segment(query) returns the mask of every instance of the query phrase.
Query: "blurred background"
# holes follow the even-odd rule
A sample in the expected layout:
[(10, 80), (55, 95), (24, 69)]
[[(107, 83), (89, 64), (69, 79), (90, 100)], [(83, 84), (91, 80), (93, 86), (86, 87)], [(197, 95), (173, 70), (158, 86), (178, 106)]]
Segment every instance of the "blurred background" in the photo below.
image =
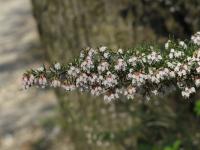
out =
[(165, 43), (169, 36), (180, 39), (190, 38), (192, 34), (200, 30), (200, 0), (31, 0), (0, 0), (0, 150), (109, 150), (200, 150), (200, 103), (198, 94), (189, 100), (184, 100), (175, 92), (164, 97), (154, 97), (149, 101), (145, 101), (140, 97), (133, 101), (128, 101), (124, 99), (110, 104), (105, 104), (101, 97), (95, 98), (85, 93), (74, 92), (68, 94), (58, 90), (44, 90), (33, 88), (27, 91), (21, 91), (21, 76), (26, 69), (33, 67), (38, 67), (43, 63), (47, 64), (51, 62), (58, 61), (64, 63), (69, 62), (72, 58), (77, 56), (81, 49), (88, 46), (96, 47), (101, 45), (105, 45), (111, 48), (131, 48), (143, 42), (155, 42), (159, 44)]

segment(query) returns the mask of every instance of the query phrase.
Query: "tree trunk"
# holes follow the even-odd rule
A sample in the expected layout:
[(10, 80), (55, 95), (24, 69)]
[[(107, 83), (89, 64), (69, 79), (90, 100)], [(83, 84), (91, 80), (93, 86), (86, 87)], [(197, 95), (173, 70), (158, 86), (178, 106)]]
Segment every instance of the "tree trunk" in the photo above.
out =
[(104, 45), (108, 46), (112, 48), (116, 48), (116, 46), (125, 48), (133, 46), (134, 42), (132, 24), (133, 19), (131, 15), (125, 20), (121, 14), (121, 11), (128, 6), (128, 0), (121, 1), (121, 0), (83, 0), (32, 0), (34, 14), (38, 24), (39, 34), (40, 32), (42, 43), (47, 48), (48, 56), (51, 61), (61, 60), (66, 62), (70, 58), (78, 53), (80, 49), (89, 46), (95, 47), (99, 46)]
[[(134, 42), (132, 24), (132, 16), (130, 15), (125, 20), (120, 14), (121, 10), (128, 5), (127, 0), (122, 1), (120, 0), (32, 0), (33, 6), (33, 10), (38, 26), (41, 42), (45, 48), (48, 59), (50, 62), (57, 61), (65, 63), (75, 56), (77, 56), (81, 49), (88, 46), (95, 47), (105, 45), (112, 48), (116, 48), (116, 46), (125, 48), (132, 47)], [(80, 95), (78, 93), (66, 96), (60, 90), (57, 94), (59, 98), (60, 110), (63, 117), (63, 124), (67, 126), (69, 135), (73, 142), (78, 142), (75, 145), (77, 149), (95, 149), (90, 147), (92, 146), (87, 144), (83, 128), (95, 120), (89, 117), (95, 114), (100, 118), (99, 113), (102, 110), (98, 107), (104, 108), (104, 102), (100, 100), (92, 100), (86, 95)], [(68, 122), (69, 118), (73, 121)], [(110, 119), (108, 117), (104, 120)]]

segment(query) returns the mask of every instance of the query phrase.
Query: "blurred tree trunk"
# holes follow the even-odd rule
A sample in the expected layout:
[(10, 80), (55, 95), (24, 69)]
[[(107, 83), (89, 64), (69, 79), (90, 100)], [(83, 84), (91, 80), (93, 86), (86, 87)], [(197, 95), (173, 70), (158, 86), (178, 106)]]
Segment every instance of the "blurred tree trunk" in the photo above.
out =
[(113, 1), (101, 0), (37, 0), (32, 0), (33, 6), (34, 15), (37, 21), (38, 25), (39, 32), (41, 36), (42, 44), (47, 48), (48, 52), (48, 56), (51, 61), (60, 60), (66, 60), (72, 56), (77, 54), (81, 50), (79, 49), (89, 46), (97, 47), (95, 46), (105, 45), (110, 47), (115, 48), (117, 43), (118, 47), (129, 48), (133, 46), (135, 40), (134, 39), (132, 22), (133, 20), (131, 13), (126, 20), (121, 16), (121, 12), (128, 4), (128, 0), (115, 0), (114, 4)]
[[(89, 46), (94, 47), (104, 45), (108, 46), (112, 48), (116, 48), (116, 46), (125, 48), (132, 47), (135, 41), (134, 39), (132, 22), (133, 20), (130, 14), (125, 20), (120, 14), (121, 10), (128, 5), (128, 0), (115, 0), (114, 4), (112, 0), (41, 0), (32, 0), (33, 8), (34, 15), (36, 19), (41, 40), (42, 43), (47, 52), (47, 57), (50, 62), (55, 61), (66, 62), (70, 59), (78, 54), (82, 48)], [(68, 127), (70, 128), (68, 132), (72, 132), (71, 136), (74, 140), (79, 142), (79, 144), (76, 144), (77, 149), (91, 149), (86, 143), (83, 139), (84, 135), (82, 129), (86, 124), (93, 120), (88, 117), (91, 113), (89, 110), (96, 107), (95, 112), (97, 109), (100, 106), (94, 103), (104, 103), (101, 101), (89, 101), (87, 95), (72, 94), (74, 96), (66, 96), (61, 92), (57, 90), (57, 94), (59, 97), (59, 103), (61, 110), (62, 115), (66, 118), (62, 120), (66, 122), (68, 118), (80, 118), (73, 120), (73, 125)], [(71, 106), (78, 107), (77, 109), (67, 108), (66, 107)], [(83, 108), (87, 111), (82, 113), (80, 112)], [(76, 116), (75, 117), (69, 116), (70, 113)], [(79, 122), (82, 118), (87, 118), (83, 121)], [(67, 101), (72, 98), (75, 101)], [(64, 125), (68, 125), (69, 123), (64, 122)], [(93, 107), (88, 107), (91, 105)], [(82, 142), (84, 144), (80, 144)]]

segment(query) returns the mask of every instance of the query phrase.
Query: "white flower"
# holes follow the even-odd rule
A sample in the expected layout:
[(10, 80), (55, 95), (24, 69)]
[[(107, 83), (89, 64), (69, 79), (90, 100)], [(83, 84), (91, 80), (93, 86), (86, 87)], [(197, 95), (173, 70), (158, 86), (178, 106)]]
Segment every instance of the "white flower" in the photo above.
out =
[(169, 47), (169, 43), (165, 43), (165, 49), (168, 49)]
[(145, 57), (143, 57), (142, 60), (145, 64), (147, 61)]
[(107, 102), (111, 102), (112, 100), (120, 98), (118, 97), (120, 96), (116, 93), (108, 93), (110, 94), (106, 94), (104, 97), (104, 100)]
[(150, 99), (150, 98), (151, 97), (147, 96), (145, 97), (148, 102)]
[(185, 49), (187, 49), (187, 46), (184, 41), (180, 41), (179, 44), (181, 46)]
[(175, 51), (174, 54), (175, 58), (179, 58), (184, 55), (183, 52), (179, 51)]
[(187, 87), (181, 92), (183, 93), (181, 93), (184, 98), (189, 98), (191, 94), (195, 93), (196, 91), (197, 90), (193, 87), (189, 88)]
[(168, 40), (166, 44), (165, 42), (165, 49), (168, 49), (169, 47), (169, 43), (172, 41)]
[(158, 55), (157, 58), (158, 60), (162, 60), (162, 56), (160, 55)]
[(200, 46), (200, 32), (198, 32), (194, 34), (191, 38), (191, 40), (192, 40), (194, 44), (196, 44)]
[(172, 54), (174, 53), (170, 53), (169, 56), (170, 59), (172, 59), (174, 55)]
[(80, 58), (84, 58), (85, 56), (83, 52), (80, 53)]
[(188, 66), (187, 65), (183, 65), (183, 69), (188, 70)]
[(135, 56), (131, 57), (132, 58), (128, 59), (128, 64), (129, 62), (132, 66), (136, 66), (137, 62), (137, 57), (133, 57)]
[(102, 62), (102, 64), (101, 62), (97, 68), (99, 73), (103, 72), (109, 69), (109, 64), (106, 62)]
[(175, 76), (175, 75), (174, 71), (170, 71), (170, 74), (169, 72), (170, 77), (174, 78)]
[(113, 87), (117, 85), (118, 84), (117, 77), (116, 75), (109, 73), (108, 73), (104, 81), (103, 80), (103, 85), (106, 87)]
[(89, 73), (92, 68), (94, 68), (94, 65), (92, 59), (89, 57), (87, 57), (86, 60), (81, 63), (81, 66), (82, 70), (87, 71)]
[(107, 50), (107, 47), (105, 46), (103, 46), (98, 49), (100, 50), (98, 51), (103, 52)]
[(158, 95), (158, 90), (154, 90), (151, 92), (155, 95)]
[(37, 70), (41, 72), (44, 71), (44, 67), (39, 67)]
[[(178, 76), (182, 77), (184, 74), (185, 73), (186, 75), (185, 70), (180, 71), (178, 72)], [(183, 73), (183, 71), (184, 71), (184, 72)]]
[(153, 83), (158, 83), (156, 84), (160, 83), (160, 79), (155, 76), (151, 76), (150, 81)]
[(196, 79), (195, 81), (195, 85), (198, 87), (200, 87), (200, 79)]
[(128, 75), (128, 79), (131, 79), (132, 80), (132, 84), (135, 85), (140, 86), (145, 83), (145, 81), (147, 78), (147, 76), (141, 73), (129, 73)]
[(42, 76), (38, 79), (38, 84), (43, 88), (47, 85), (47, 81), (46, 77)]
[(109, 58), (110, 54), (107, 52), (102, 55), (107, 59)]
[(23, 76), (22, 81), (22, 83), (23, 89), (27, 89), (31, 86), (33, 85), (34, 81), (34, 76), (32, 75), (28, 76), (30, 77), (26, 76)]
[(63, 87), (62, 88), (66, 90), (67, 91), (71, 91), (75, 90), (76, 86), (75, 88), (75, 85), (71, 84), (67, 85), (69, 84), (65, 84), (61, 86)]
[(98, 86), (91, 89), (91, 94), (97, 96), (99, 96), (103, 91), (102, 87)]
[(58, 87), (62, 86), (61, 85), (61, 82), (58, 80), (56, 79), (52, 81), (51, 86), (55, 88)]
[(95, 50), (91, 48), (88, 53), (88, 56), (91, 57), (98, 52), (95, 51), (97, 50)]
[(155, 52), (150, 53), (148, 56), (147, 54), (147, 59), (149, 64), (161, 61), (162, 60), (162, 56), (159, 54)]
[(199, 49), (195, 52), (197, 52), (197, 58), (192, 58), (195, 59), (199, 59), (200, 57), (200, 49)]
[(124, 92), (124, 95), (127, 96), (128, 99), (133, 99), (136, 92), (136, 89), (133, 87), (132, 86), (128, 87)]
[(80, 72), (80, 69), (73, 66), (72, 65), (68, 71), (68, 75), (70, 76), (77, 77), (77, 76)]
[(98, 79), (97, 75), (93, 73), (94, 74), (90, 74), (92, 75), (88, 77), (89, 82), (92, 84), (94, 84), (97, 80)]
[(39, 79), (35, 78), (33, 74), (28, 75), (30, 76), (23, 76), (22, 80), (23, 88), (24, 89), (26, 89), (33, 85), (33, 84), (38, 85), (39, 84), (43, 89), (47, 84), (47, 79), (43, 76), (39, 77)]
[(115, 87), (113, 86), (117, 85), (118, 81), (117, 82), (117, 77), (113, 74), (109, 75), (107, 75), (106, 79), (103, 81), (103, 85), (106, 87)]
[(193, 87), (192, 87), (188, 90), (190, 90), (190, 93), (195, 93), (196, 91), (197, 90)]
[(175, 67), (173, 63), (169, 62), (167, 62), (167, 66), (170, 68), (174, 68)]
[(199, 67), (197, 68), (196, 69), (197, 73), (200, 73), (200, 67)]
[(103, 80), (104, 82), (104, 77), (101, 75), (99, 75), (97, 79), (97, 83), (102, 83)]
[(32, 85), (33, 85), (35, 78), (32, 74), (29, 76), (29, 84)]
[(188, 63), (190, 61), (192, 61), (193, 57), (192, 59), (190, 56), (188, 57), (187, 58)]
[(118, 53), (121, 54), (123, 54), (123, 50), (122, 49), (118, 49)]
[(172, 49), (171, 48), (170, 53), (174, 53), (175, 51), (176, 50)]
[(114, 66), (115, 68), (115, 70), (120, 71), (120, 70), (125, 71), (127, 66), (126, 62), (122, 59), (118, 59), (117, 62), (118, 63)]
[(81, 76), (80, 74), (76, 80), (76, 86), (79, 87), (87, 88), (88, 87), (87, 82), (88, 84), (88, 77), (86, 73), (82, 73)]
[(28, 81), (28, 77), (27, 76), (23, 76), (22, 80), (24, 80), (22, 81), (26, 83)]
[(190, 93), (185, 91), (182, 91), (181, 93), (184, 98), (189, 98), (190, 97)]
[(61, 67), (60, 63), (56, 63), (54, 66), (54, 67), (56, 70), (60, 70), (61, 68)]
[(175, 72), (179, 72), (180, 68), (180, 65), (178, 63), (174, 69)]

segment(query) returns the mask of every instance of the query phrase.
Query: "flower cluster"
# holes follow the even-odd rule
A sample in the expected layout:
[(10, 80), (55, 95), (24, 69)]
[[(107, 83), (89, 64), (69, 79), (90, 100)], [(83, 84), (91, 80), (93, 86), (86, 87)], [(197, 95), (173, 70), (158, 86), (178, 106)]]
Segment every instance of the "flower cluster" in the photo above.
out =
[(198, 32), (192, 36), (191, 39), (194, 43), (200, 46), (200, 32)]
[(144, 47), (137, 47), (131, 50), (124, 50), (120, 49), (116, 51), (111, 50), (104, 46), (95, 49), (91, 48), (87, 48), (81, 52), (79, 59), (74, 60), (74, 62), (64, 65), (57, 63), (48, 68), (44, 66), (34, 70), (27, 71), (23, 76), (23, 85), (25, 89), (34, 85), (44, 88), (48, 86), (62, 88), (67, 91), (71, 91), (77, 89), (91, 92), (91, 94), (96, 96), (103, 95), (105, 100), (110, 101), (114, 99), (118, 99), (120, 96), (124, 96), (129, 99), (133, 99), (137, 94), (142, 95), (148, 98), (152, 95), (158, 95), (164, 93), (169, 89), (179, 90), (184, 98), (189, 98), (200, 86), (200, 35), (198, 31), (196, 34), (192, 36), (191, 41), (182, 41), (168, 40), (164, 47), (159, 48), (151, 45)]

